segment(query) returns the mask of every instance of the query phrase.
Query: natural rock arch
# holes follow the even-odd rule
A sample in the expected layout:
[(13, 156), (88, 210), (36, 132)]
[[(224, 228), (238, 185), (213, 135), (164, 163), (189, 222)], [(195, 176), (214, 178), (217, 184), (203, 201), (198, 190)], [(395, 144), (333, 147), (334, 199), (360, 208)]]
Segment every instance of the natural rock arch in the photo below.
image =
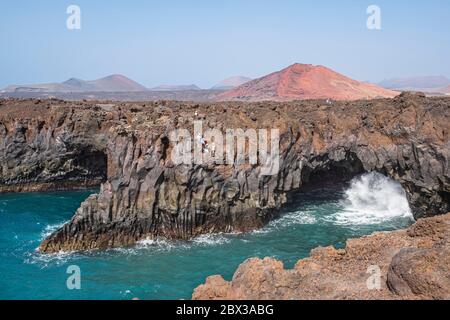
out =
[[(171, 102), (159, 102), (139, 105), (122, 103), (118, 105), (58, 101), (37, 102), (28, 100), (18, 101), (15, 106), (0, 109), (0, 156), (2, 165), (1, 190), (21, 191), (21, 185), (30, 185), (30, 180), (22, 179), (24, 169), (45, 164), (72, 154), (72, 161), (103, 177), (106, 170), (107, 177), (97, 194), (90, 197), (83, 203), (71, 221), (44, 241), (39, 249), (44, 252), (106, 248), (133, 244), (142, 238), (163, 236), (171, 238), (184, 239), (211, 232), (248, 231), (262, 226), (275, 216), (279, 210), (289, 199), (289, 193), (299, 189), (312, 175), (317, 179), (328, 171), (327, 179), (337, 178), (341, 175), (348, 178), (363, 172), (378, 171), (398, 181), (404, 187), (416, 218), (449, 211), (449, 162), (450, 156), (449, 137), (450, 99), (430, 98), (405, 94), (395, 99), (352, 102), (337, 102), (330, 106), (320, 101), (250, 104), (234, 103), (198, 104)], [(205, 126), (222, 130), (229, 128), (280, 128), (280, 171), (274, 176), (260, 176), (260, 166), (246, 164), (238, 166), (216, 165), (174, 165), (169, 155), (170, 147), (166, 139), (175, 128), (191, 128), (195, 113), (207, 115)], [(54, 172), (64, 172), (64, 162), (56, 162), (55, 171), (40, 170), (41, 175), (36, 175), (35, 182), (41, 184), (55, 177)], [(20, 163), (19, 170), (8, 167), (4, 163)], [(80, 155), (87, 150), (89, 155), (83, 159)]]

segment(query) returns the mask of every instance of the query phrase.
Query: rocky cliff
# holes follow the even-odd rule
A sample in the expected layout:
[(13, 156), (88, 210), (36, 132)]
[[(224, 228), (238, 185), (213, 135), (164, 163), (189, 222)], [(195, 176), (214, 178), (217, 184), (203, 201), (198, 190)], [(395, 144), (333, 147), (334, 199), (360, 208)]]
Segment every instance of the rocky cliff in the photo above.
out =
[(103, 132), (106, 128), (105, 121), (106, 113), (73, 102), (70, 106), (62, 101), (16, 100), (0, 101), (0, 192), (59, 190), (73, 189), (99, 185), (106, 179), (106, 136)]
[[(101, 184), (100, 191), (87, 199), (68, 223), (45, 240), (40, 247), (41, 252), (93, 249), (130, 245), (144, 238), (164, 237), (186, 239), (205, 233), (216, 232), (247, 231), (260, 227), (277, 215), (279, 208), (289, 201), (293, 193), (312, 183), (339, 182), (368, 171), (378, 171), (400, 182), (405, 190), (416, 218), (450, 211), (449, 156), (449, 134), (450, 98), (426, 98), (420, 95), (403, 94), (397, 98), (327, 104), (323, 101), (244, 103), (235, 102), (208, 104), (179, 103), (175, 102), (127, 103), (66, 102), (57, 100), (0, 100), (0, 191), (15, 191), (62, 189)], [(235, 128), (280, 129), (280, 170), (276, 175), (262, 176), (260, 165), (239, 164), (233, 165), (175, 165), (171, 157), (173, 146), (169, 138), (174, 129), (186, 128), (192, 132), (193, 120), (202, 120), (204, 129), (213, 128), (222, 131)]]
[(421, 219), (407, 230), (379, 233), (358, 239), (348, 240), (345, 249), (336, 249), (332, 247), (314, 249), (309, 258), (299, 260), (293, 269), (285, 270), (282, 262), (269, 258), (262, 259), (252, 258), (241, 264), (230, 282), (226, 281), (220, 276), (207, 277), (206, 283), (196, 288), (192, 298), (198, 300), (224, 299), (261, 300), (276, 300), (341, 299), (450, 299), (450, 213), (443, 216)]

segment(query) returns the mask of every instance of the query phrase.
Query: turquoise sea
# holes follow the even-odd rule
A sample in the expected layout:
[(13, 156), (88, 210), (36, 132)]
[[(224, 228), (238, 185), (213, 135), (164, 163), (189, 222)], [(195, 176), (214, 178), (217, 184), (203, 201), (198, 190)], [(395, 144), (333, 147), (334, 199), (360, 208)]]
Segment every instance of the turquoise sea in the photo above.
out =
[[(298, 259), (308, 256), (311, 249), (320, 246), (334, 245), (342, 248), (347, 239), (383, 230), (391, 230), (408, 226), (413, 220), (403, 191), (400, 186), (378, 174), (367, 174), (354, 180), (346, 190), (332, 188), (315, 190), (296, 195), (293, 203), (283, 210), (283, 216), (261, 230), (246, 234), (216, 235), (207, 235), (189, 242), (180, 242), (161, 239), (157, 241), (143, 241), (133, 248), (109, 250), (105, 252), (98, 252), (45, 255), (39, 254), (36, 249), (43, 238), (70, 218), (83, 200), (96, 190), (77, 192), (10, 194), (0, 195), (0, 299), (133, 299), (189, 299), (194, 288), (205, 281), (208, 275), (220, 274), (230, 280), (239, 264), (250, 257), (274, 257), (285, 262), (286, 268), (292, 268)], [(81, 290), (69, 290), (65, 282), (69, 276), (66, 272), (70, 265), (77, 265), (81, 271)]]

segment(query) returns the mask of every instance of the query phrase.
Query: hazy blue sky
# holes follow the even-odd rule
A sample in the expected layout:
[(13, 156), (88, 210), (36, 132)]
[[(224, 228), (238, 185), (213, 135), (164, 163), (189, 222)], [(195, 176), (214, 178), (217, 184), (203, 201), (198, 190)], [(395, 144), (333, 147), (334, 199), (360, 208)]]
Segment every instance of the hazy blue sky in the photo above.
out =
[[(312, 1), (214, 0), (203, 1), (189, 0), (134, 1), (66, 0), (2, 0), (0, 4), (0, 88), (10, 84), (62, 81), (74, 77), (90, 80), (114, 73), (121, 73), (149, 87), (164, 83), (175, 84), (195, 83), (202, 87), (210, 87), (223, 78), (233, 75), (256, 77), (278, 70), (295, 62), (325, 65), (358, 80), (378, 81), (389, 77), (423, 75), (444, 75), (450, 78), (450, 0), (413, 1), (393, 0), (316, 0)], [(366, 8), (373, 3), (381, 7), (382, 31), (371, 31), (366, 28)], [(82, 15), (82, 29), (69, 31), (66, 27), (66, 7), (71, 4), (80, 5)]]

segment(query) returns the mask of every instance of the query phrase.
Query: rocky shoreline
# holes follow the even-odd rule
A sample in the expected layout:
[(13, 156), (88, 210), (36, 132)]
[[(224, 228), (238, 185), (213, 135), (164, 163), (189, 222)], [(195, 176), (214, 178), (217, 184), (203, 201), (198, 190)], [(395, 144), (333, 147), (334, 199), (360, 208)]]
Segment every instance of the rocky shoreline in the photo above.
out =
[[(102, 181), (99, 193), (91, 196), (84, 202), (70, 221), (42, 242), (40, 250), (45, 253), (127, 246), (145, 238), (164, 237), (178, 239), (188, 239), (206, 233), (247, 231), (259, 228), (278, 215), (279, 209), (290, 200), (292, 194), (311, 184), (342, 182), (364, 172), (376, 171), (391, 177), (403, 186), (416, 219), (450, 211), (449, 134), (450, 98), (427, 98), (421, 95), (403, 94), (395, 99), (327, 103), (321, 100), (280, 103), (271, 102), (257, 103), (226, 102), (201, 104), (169, 101), (143, 103), (109, 102), (72, 102), (57, 100), (27, 100), (9, 99), (0, 101), (0, 191), (48, 190), (59, 185), (75, 186)], [(202, 119), (205, 128), (215, 128), (221, 131), (231, 128), (251, 129), (276, 128), (280, 130), (280, 171), (274, 176), (262, 176), (260, 165), (175, 165), (170, 157), (173, 146), (169, 139), (170, 133), (182, 127), (192, 132), (193, 120)]]
[(289, 270), (285, 269), (282, 262), (271, 258), (260, 259), (254, 258), (248, 260), (239, 266), (231, 281), (226, 281), (220, 276), (212, 276), (206, 279), (206, 283), (196, 288), (192, 296), (193, 300), (299, 300), (320, 299), (343, 300), (365, 299), (369, 300), (422, 299), (450, 299), (450, 213), (441, 216), (420, 219), (408, 229), (391, 232), (382, 232), (358, 239), (348, 240), (345, 249), (337, 249), (333, 247), (319, 248), (312, 250), (310, 257), (298, 261), (294, 268)]

